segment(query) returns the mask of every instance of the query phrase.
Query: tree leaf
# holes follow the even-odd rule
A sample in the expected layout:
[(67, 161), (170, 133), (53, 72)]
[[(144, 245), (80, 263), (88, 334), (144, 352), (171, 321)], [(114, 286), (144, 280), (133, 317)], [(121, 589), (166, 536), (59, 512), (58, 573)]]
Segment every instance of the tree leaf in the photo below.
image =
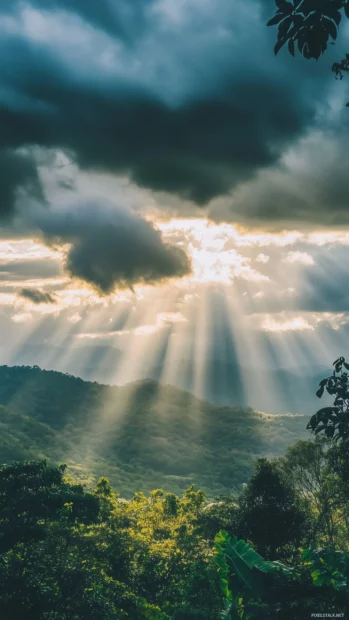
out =
[(328, 18), (329, 17), (335, 22), (338, 27), (341, 21), (341, 16), (340, 12), (336, 10), (328, 14)]
[(284, 19), (284, 14), (280, 13), (278, 13), (275, 15), (268, 21), (267, 26), (271, 26), (276, 25), (283, 19)]
[(221, 530), (215, 537), (215, 560), (218, 566), (222, 571), (226, 579), (226, 564), (232, 570), (241, 586), (249, 590), (258, 596), (263, 596), (264, 592), (264, 580), (263, 573), (281, 573), (286, 576), (290, 576), (294, 574), (294, 569), (285, 565), (280, 562), (266, 561), (245, 541), (237, 538), (236, 536), (231, 538), (225, 530)]
[(294, 9), (293, 5), (285, 0), (275, 0), (275, 3), (279, 10), (281, 10), (285, 13), (291, 13)]
[(337, 36), (338, 33), (337, 28), (334, 22), (328, 19), (326, 19), (324, 23), (325, 23), (325, 26), (326, 30), (332, 38), (334, 40), (336, 40)]
[(316, 395), (319, 399), (320, 398), (323, 396), (324, 390), (324, 385), (320, 385), (322, 386), (317, 390)]
[(323, 425), (318, 427), (315, 429), (315, 435), (317, 435), (317, 434), (327, 428), (325, 427), (327, 426)]
[(330, 438), (332, 438), (334, 434), (335, 430), (335, 427), (333, 426), (327, 426), (325, 430), (325, 435)]
[(279, 39), (276, 44), (274, 48), (274, 52), (276, 56), (277, 55), (281, 48), (285, 45), (286, 41), (286, 39)]

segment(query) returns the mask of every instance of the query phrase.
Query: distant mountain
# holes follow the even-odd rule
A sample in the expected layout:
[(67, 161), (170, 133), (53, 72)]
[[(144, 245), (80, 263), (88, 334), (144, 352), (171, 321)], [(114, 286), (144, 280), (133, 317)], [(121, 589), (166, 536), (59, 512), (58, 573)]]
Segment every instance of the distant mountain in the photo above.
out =
[(82, 345), (71, 348), (39, 344), (25, 344), (8, 359), (3, 359), (3, 363), (8, 363), (12, 366), (32, 366), (37, 365), (43, 368), (71, 373), (86, 380), (102, 380), (103, 376), (108, 378), (103, 381), (108, 382), (113, 379), (111, 369), (115, 369), (122, 359), (122, 352), (116, 348), (107, 345), (91, 346)]
[(140, 487), (145, 491), (160, 487), (178, 492), (192, 483), (199, 485), (211, 495), (229, 491), (249, 478), (253, 459), (263, 455), (281, 455), (292, 442), (301, 437), (310, 437), (305, 427), (309, 417), (300, 415), (270, 415), (247, 408), (216, 406), (196, 398), (192, 394), (171, 386), (163, 386), (154, 381), (139, 381), (123, 387), (112, 387), (90, 382), (54, 371), (45, 371), (38, 368), (0, 366), (0, 461), (8, 462), (14, 459), (45, 457), (70, 464), (77, 475), (84, 481), (103, 475), (109, 476), (118, 492), (127, 497)]
[[(218, 405), (228, 405), (248, 407), (276, 414), (283, 413), (296, 413), (312, 415), (317, 410), (318, 402), (315, 394), (319, 381), (330, 374), (331, 370), (321, 367), (305, 372), (305, 369), (273, 369), (249, 368), (217, 359), (210, 359), (205, 364), (205, 372), (202, 384), (203, 393), (196, 392), (194, 378), (194, 364), (187, 360), (179, 360), (176, 365), (177, 371), (170, 383), (177, 387), (189, 391)], [(159, 367), (152, 370), (151, 377), (162, 382), (162, 369)]]
[[(313, 414), (317, 409), (318, 402), (315, 394), (319, 381), (331, 372), (326, 366), (289, 368), (271, 368), (245, 367), (240, 365), (234, 360), (211, 357), (204, 361), (200, 386), (195, 383), (195, 364), (193, 359), (180, 359), (171, 361), (171, 371), (169, 375), (165, 374), (163, 360), (151, 361), (151, 357), (145, 358), (142, 365), (138, 366), (133, 375), (131, 367), (127, 381), (150, 379), (169, 384), (192, 393), (199, 398), (206, 399), (215, 404), (232, 406), (249, 407), (271, 413), (296, 413)], [(81, 346), (68, 349), (38, 344), (40, 345), (25, 345), (13, 355), (10, 364), (15, 365), (39, 366), (47, 369), (70, 373), (87, 381), (97, 381), (106, 384), (117, 385), (124, 382), (118, 381), (119, 370), (123, 368), (123, 352), (113, 346)]]

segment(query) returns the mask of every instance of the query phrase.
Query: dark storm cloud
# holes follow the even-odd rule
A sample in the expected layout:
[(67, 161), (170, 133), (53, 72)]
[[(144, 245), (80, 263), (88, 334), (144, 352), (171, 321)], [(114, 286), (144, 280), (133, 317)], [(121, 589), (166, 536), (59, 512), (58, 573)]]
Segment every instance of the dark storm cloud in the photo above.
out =
[(40, 201), (44, 201), (44, 197), (35, 161), (31, 153), (20, 152), (10, 148), (0, 148), (0, 217), (9, 217), (14, 213), (17, 200), (21, 194)]
[(47, 292), (45, 292), (39, 289), (31, 288), (23, 288), (19, 293), (20, 296), (32, 302), (37, 305), (42, 304), (54, 304), (55, 300), (54, 296)]
[[(229, 208), (221, 211), (219, 205), (212, 213), (213, 219), (231, 219), (255, 224), (266, 223), (271, 227), (280, 229), (301, 224), (302, 226), (337, 227), (349, 224), (349, 179), (347, 167), (349, 148), (345, 135), (341, 136), (340, 132), (345, 132), (349, 126), (348, 120), (344, 115), (341, 129), (336, 132), (328, 129), (311, 134), (290, 152), (290, 158), (267, 170), (260, 171), (253, 181), (241, 184), (235, 188)], [(349, 114), (344, 108), (344, 114)]]
[[(42, 146), (64, 148), (73, 152), (81, 168), (119, 173), (129, 173), (135, 182), (155, 190), (165, 190), (203, 204), (215, 196), (225, 193), (238, 181), (249, 177), (257, 169), (275, 162), (281, 146), (302, 130), (306, 110), (294, 102), (290, 105), (289, 94), (283, 86), (267, 82), (259, 89), (258, 84), (245, 86), (236, 84), (236, 93), (227, 101), (212, 100), (190, 103), (178, 109), (171, 108), (146, 91), (114, 88), (106, 84), (102, 93), (92, 84), (74, 84), (56, 73), (54, 66), (41, 66), (48, 60), (35, 53), (38, 65), (32, 69), (33, 77), (27, 88), (27, 95), (34, 100), (30, 109), (18, 110), (3, 105), (0, 111), (0, 121), (5, 128), (3, 138), (11, 146), (38, 144)], [(35, 105), (35, 100), (45, 101), (47, 113)], [(259, 103), (257, 110), (254, 103), (258, 97)]]
[(190, 273), (191, 269), (190, 261), (183, 250), (164, 243), (159, 232), (152, 224), (129, 212), (104, 204), (96, 204), (73, 209), (69, 212), (48, 213), (40, 218), (38, 225), (42, 231), (47, 243), (58, 244), (71, 244), (66, 259), (65, 268), (72, 276), (77, 277), (93, 285), (103, 294), (108, 294), (115, 288), (129, 288), (138, 283), (152, 283), (164, 281), (170, 278), (183, 276)]
[[(115, 63), (124, 61), (130, 65), (130, 75), (95, 68), (96, 58), (104, 49), (90, 49), (92, 67), (88, 70), (89, 57), (76, 68), (73, 57), (68, 64), (63, 58), (62, 51), (17, 34), (10, 33), (1, 37), (0, 58), (3, 92), (0, 109), (3, 144), (8, 148), (34, 145), (66, 149), (83, 169), (127, 174), (135, 183), (153, 190), (166, 191), (203, 205), (215, 197), (226, 193), (240, 183), (253, 177), (257, 171), (275, 163), (286, 147), (302, 134), (313, 118), (316, 94), (322, 87), (322, 71), (317, 68), (310, 70), (306, 63), (291, 65), (288, 59), (277, 65), (272, 52), (272, 39), (263, 22), (249, 25), (241, 8), (221, 0), (221, 18), (218, 6), (212, 13), (212, 19), (187, 24), (183, 32), (170, 29), (167, 38), (154, 16), (146, 22), (148, 37), (154, 29), (154, 57), (144, 58), (142, 46), (136, 49), (133, 56), (115, 56)], [(107, 3), (96, 4), (89, 18), (101, 27), (107, 16)], [(63, 6), (85, 16), (89, 3), (65, 1)], [(188, 59), (184, 58), (185, 48), (196, 40), (195, 23), (200, 30), (200, 45), (188, 49)], [(140, 71), (135, 75), (132, 68), (136, 62), (151, 74), (148, 79)], [(125, 17), (131, 25), (139, 14), (139, 5)], [(246, 29), (252, 28), (251, 37), (258, 35), (252, 50)], [(48, 8), (58, 4), (37, 2), (36, 6)], [(300, 77), (308, 79), (301, 89), (297, 87)], [(269, 54), (264, 66), (259, 60), (262, 54)], [(241, 29), (234, 32), (240, 12)], [(221, 38), (220, 31), (225, 28), (227, 40)], [(258, 5), (251, 3), (250, 11), (257, 10)], [(182, 96), (170, 95), (178, 89)], [(205, 6), (201, 9), (204, 16), (208, 10)], [(236, 46), (242, 44), (237, 56)]]
[[(110, 0), (100, 0), (96, 1), (86, 0), (31, 0), (30, 5), (38, 10), (47, 11), (65, 11), (77, 15), (96, 28), (100, 28), (113, 35), (121, 37), (127, 41), (132, 34), (139, 33), (144, 22), (144, 7), (151, 2), (147, 0)], [(21, 4), (20, 0), (2, 0), (0, 13), (10, 14), (16, 11)]]

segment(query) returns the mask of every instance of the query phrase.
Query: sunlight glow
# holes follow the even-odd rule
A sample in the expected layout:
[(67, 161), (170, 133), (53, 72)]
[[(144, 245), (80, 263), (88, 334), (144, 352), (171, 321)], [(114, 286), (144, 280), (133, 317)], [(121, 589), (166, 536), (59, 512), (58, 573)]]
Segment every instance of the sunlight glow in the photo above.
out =
[(296, 317), (292, 319), (283, 322), (279, 322), (273, 318), (267, 317), (263, 323), (262, 328), (267, 331), (274, 331), (281, 332), (285, 331), (306, 330), (314, 330), (314, 327), (307, 322), (303, 317)]
[(43, 260), (43, 259), (58, 260), (62, 258), (62, 254), (59, 250), (51, 248), (45, 245), (29, 239), (16, 240), (8, 239), (0, 241), (0, 261), (5, 262), (15, 260), (26, 260), (26, 261), (38, 259)]
[[(321, 292), (313, 282), (311, 269), (321, 274), (321, 264), (316, 253), (324, 244), (337, 243), (345, 247), (349, 242), (349, 233), (308, 233), (296, 231), (276, 233), (243, 230), (231, 224), (214, 224), (202, 219), (174, 219), (155, 223), (162, 235), (164, 242), (182, 248), (192, 260), (192, 275), (154, 286), (137, 284), (130, 290), (115, 291), (103, 296), (83, 282), (66, 275), (40, 275), (40, 266), (55, 263), (63, 267), (64, 249), (52, 249), (34, 240), (6, 240), (0, 243), (0, 267), (6, 275), (1, 284), (0, 307), (15, 331), (3, 351), (8, 359), (18, 359), (22, 350), (45, 341), (39, 365), (118, 385), (153, 376), (162, 383), (176, 385), (202, 398), (208, 398), (214, 381), (223, 403), (228, 397), (231, 381), (239, 392), (239, 399), (255, 407), (262, 396), (265, 402), (282, 409), (285, 398), (269, 374), (250, 373), (251, 368), (305, 365), (326, 355), (335, 335), (349, 325), (348, 311), (301, 310), (297, 308), (300, 287), (306, 273), (309, 299), (303, 298), (304, 306), (323, 303)], [(37, 303), (21, 296), (21, 288), (31, 288), (50, 293), (54, 303)], [(38, 267), (38, 277), (28, 276), (21, 265), (33, 260)], [(337, 255), (326, 253), (326, 264), (337, 270)], [(105, 420), (112, 410), (110, 403), (103, 403)], [(324, 285), (332, 287), (331, 276), (323, 275)]]
[(286, 262), (293, 263), (297, 263), (307, 265), (313, 265), (314, 263), (314, 259), (309, 253), (297, 251), (290, 251), (285, 259)]

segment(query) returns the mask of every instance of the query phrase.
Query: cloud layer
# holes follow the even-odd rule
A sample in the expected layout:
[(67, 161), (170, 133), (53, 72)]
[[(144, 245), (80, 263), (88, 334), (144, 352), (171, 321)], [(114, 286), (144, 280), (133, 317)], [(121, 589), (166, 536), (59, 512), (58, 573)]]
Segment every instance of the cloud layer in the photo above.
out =
[[(315, 65), (285, 57), (274, 59), (272, 51), (273, 33), (265, 27), (266, 4), (256, 1), (219, 0), (218, 5), (196, 0), (178, 4), (167, 0), (127, 3), (100, 2), (95, 7), (80, 0), (51, 1), (35, 0), (31, 4), (12, 3), (3, 6), (0, 18), (1, 41), (0, 45), (2, 150), (0, 156), (9, 171), (5, 185), (0, 187), (1, 212), (8, 213), (13, 205), (18, 188), (25, 187), (37, 198), (41, 198), (39, 182), (30, 159), (33, 146), (65, 150), (81, 169), (127, 175), (132, 182), (155, 191), (164, 191), (201, 205), (236, 188), (231, 217), (266, 220), (284, 218), (282, 209), (285, 202), (291, 203), (298, 218), (299, 200), (278, 178), (279, 162), (286, 150), (306, 133), (315, 123), (316, 103), (323, 97), (328, 75), (327, 63)], [(26, 161), (17, 159), (22, 148), (27, 148)], [(264, 189), (270, 180), (271, 189)]]
[(31, 153), (25, 152), (10, 148), (0, 148), (0, 168), (1, 172), (0, 179), (0, 215), (6, 218), (10, 217), (14, 214), (17, 198), (22, 194), (26, 199), (31, 198), (41, 202), (45, 200), (35, 160)]

